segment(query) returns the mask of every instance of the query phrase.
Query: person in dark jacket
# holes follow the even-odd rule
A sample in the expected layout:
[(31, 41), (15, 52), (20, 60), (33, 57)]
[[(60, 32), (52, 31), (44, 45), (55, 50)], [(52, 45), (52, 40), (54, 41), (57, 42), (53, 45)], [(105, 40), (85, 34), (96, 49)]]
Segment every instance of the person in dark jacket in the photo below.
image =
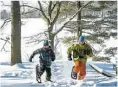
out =
[(50, 68), (52, 61), (56, 60), (55, 59), (55, 55), (53, 51), (49, 45), (49, 41), (47, 40), (45, 40), (42, 48), (38, 49), (35, 51), (33, 53), (30, 57), (29, 61), (32, 62), (32, 58), (37, 54), (40, 54), (39, 59), (40, 57), (40, 62), (39, 60), (40, 64), (41, 65), (36, 65), (36, 79), (40, 84), (41, 80), (41, 77), (45, 70), (46, 72), (46, 79), (47, 81), (51, 81), (51, 66)]

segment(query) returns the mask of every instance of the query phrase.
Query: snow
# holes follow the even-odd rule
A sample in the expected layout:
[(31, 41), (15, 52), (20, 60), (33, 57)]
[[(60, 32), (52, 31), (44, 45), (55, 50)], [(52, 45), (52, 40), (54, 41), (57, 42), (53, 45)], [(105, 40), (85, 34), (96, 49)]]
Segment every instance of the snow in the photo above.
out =
[[(10, 65), (6, 63), (2, 63), (0, 69), (3, 72), (0, 72), (1, 80), (1, 87), (32, 87), (103, 87), (101, 86), (108, 87), (117, 87), (117, 82), (116, 77), (113, 78), (104, 76), (98, 73), (92, 69), (89, 65), (89, 63), (92, 63), (98, 65), (104, 65), (104, 63), (100, 63), (88, 62), (87, 65), (87, 74), (85, 78), (85, 79), (80, 81), (71, 79), (70, 75), (72, 66), (74, 65), (72, 61), (68, 61), (58, 60), (60, 61), (56, 60), (58, 61), (53, 62), (51, 67), (52, 69), (52, 80), (55, 82), (45, 82), (45, 72), (42, 77), (43, 81), (43, 83), (42, 84), (38, 84), (35, 79), (35, 62), (33, 63), (25, 62), (22, 64), (17, 64), (13, 66), (10, 66)], [(114, 66), (111, 64), (106, 64), (106, 67), (103, 68), (107, 70), (109, 70), (111, 74), (112, 72), (114, 75), (114, 71), (111, 68), (107, 69), (106, 68), (107, 67)]]
[[(26, 44), (26, 39), (23, 38), (28, 36), (35, 35), (46, 30), (47, 28), (45, 21), (39, 18), (36, 19), (22, 19), (23, 23), (22, 28), (22, 58), (23, 64), (20, 64), (20, 63), (13, 66), (10, 66), (10, 52), (6, 52), (2, 51), (0, 53), (0, 73), (1, 79), (0, 77), (1, 87), (42, 87), (100, 87), (104, 86), (109, 87), (117, 87), (117, 77), (111, 78), (106, 77), (98, 73), (89, 66), (90, 63), (92, 63), (105, 70), (113, 74), (115, 74), (115, 72), (113, 69), (113, 65), (112, 63), (100, 62), (93, 62), (90, 57), (89, 61), (88, 59), (87, 68), (87, 74), (84, 80), (80, 81), (71, 79), (70, 75), (71, 71), (71, 69), (74, 64), (72, 61), (67, 61), (67, 56), (66, 51), (68, 46), (65, 45), (61, 43), (59, 43), (59, 47), (58, 50), (61, 56), (60, 60), (56, 60), (52, 65), (52, 80), (54, 81), (53, 83), (45, 82), (42, 84), (38, 84), (35, 79), (35, 67), (39, 60), (38, 59), (38, 55), (34, 57), (33, 62), (34, 63), (29, 63), (28, 60), (32, 52), (38, 48), (42, 47), (42, 43), (35, 45), (37, 44)], [(0, 38), (2, 37), (6, 38), (5, 37), (12, 35), (10, 33), (10, 22), (5, 28), (4, 26), (4, 30), (1, 30), (0, 34)], [(118, 42), (112, 38), (110, 38), (110, 40), (105, 43), (108, 44), (107, 47), (116, 46), (116, 43), (115, 45), (113, 44)], [(64, 35), (67, 36), (67, 31), (63, 31), (59, 33), (58, 36), (60, 38), (64, 37)], [(10, 51), (10, 44), (7, 43), (5, 47), (6, 49), (6, 50)], [(95, 50), (96, 48), (98, 50), (102, 48), (96, 44), (96, 45), (94, 44)], [(4, 43), (5, 42), (0, 40), (0, 47), (1, 49)], [(45, 81), (45, 72), (43, 76), (42, 75), (42, 80)], [(2, 23), (2, 21), (0, 21), (0, 26)], [(71, 34), (69, 33), (68, 33), (69, 36)], [(58, 26), (54, 27), (57, 28)], [(104, 55), (103, 53), (102, 55)]]
[[(90, 64), (90, 66), (91, 66), (96, 70), (98, 70), (96, 71), (102, 74), (107, 75), (109, 77), (115, 77), (115, 75), (108, 72), (101, 68), (100, 68), (97, 66), (93, 64)], [(113, 67), (112, 66), (112, 68), (113, 68)]]
[[(33, 19), (35, 18), (31, 18), (29, 19), (24, 19), (20, 20), (23, 21), (23, 26), (20, 28), (22, 28), (22, 32), (20, 33), (22, 33), (22, 37), (26, 37), (37, 34), (40, 32), (42, 32), (46, 30), (47, 28), (47, 26), (45, 25), (47, 25), (45, 21), (42, 19), (37, 18)], [(36, 26), (39, 25), (41, 26)]]

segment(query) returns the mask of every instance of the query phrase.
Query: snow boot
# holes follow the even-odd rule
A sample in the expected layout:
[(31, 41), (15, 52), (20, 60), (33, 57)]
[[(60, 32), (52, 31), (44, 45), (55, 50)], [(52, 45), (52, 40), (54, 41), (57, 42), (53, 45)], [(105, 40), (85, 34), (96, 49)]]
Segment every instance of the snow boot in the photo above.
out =
[(36, 81), (39, 83), (41, 83), (41, 76), (38, 71), (38, 67), (40, 66), (36, 65)]
[(48, 81), (53, 82), (50, 77), (46, 77), (46, 81)]
[(77, 79), (77, 73), (73, 72), (73, 68), (76, 66), (73, 66), (71, 73), (71, 78), (73, 79)]
[(41, 78), (37, 76), (36, 75), (36, 79), (38, 83), (41, 83)]

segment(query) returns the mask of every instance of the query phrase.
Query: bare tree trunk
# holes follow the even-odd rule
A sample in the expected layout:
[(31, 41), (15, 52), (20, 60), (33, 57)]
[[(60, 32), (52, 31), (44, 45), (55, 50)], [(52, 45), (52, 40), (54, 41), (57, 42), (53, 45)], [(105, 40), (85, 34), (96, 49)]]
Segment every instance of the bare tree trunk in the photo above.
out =
[(19, 1), (11, 1), (11, 6), (12, 16), (11, 27), (12, 25), (11, 32), (11, 65), (13, 65), (17, 63), (22, 63), (21, 58), (21, 23), (20, 10), (20, 6)]
[(54, 34), (52, 33), (52, 29), (53, 27), (54, 26), (48, 28), (48, 30), (49, 40), (52, 42), (50, 42), (52, 50), (54, 50)]
[(52, 34), (50, 40), (51, 38), (51, 47), (53, 51), (55, 50), (54, 47), (54, 36)]
[[(81, 11), (79, 11), (77, 17), (78, 28), (77, 29), (77, 39), (80, 39), (78, 38), (82, 35), (81, 22)], [(77, 1), (77, 5), (78, 11), (81, 7), (81, 2), (79, 1)]]

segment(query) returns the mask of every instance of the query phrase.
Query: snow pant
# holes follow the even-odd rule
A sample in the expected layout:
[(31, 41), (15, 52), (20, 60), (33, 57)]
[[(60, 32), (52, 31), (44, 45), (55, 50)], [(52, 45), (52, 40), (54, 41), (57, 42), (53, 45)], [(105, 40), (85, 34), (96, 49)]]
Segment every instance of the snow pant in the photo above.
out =
[(75, 65), (72, 71), (75, 73), (77, 73), (78, 77), (77, 75), (78, 79), (79, 80), (85, 79), (84, 78), (86, 74), (86, 62), (84, 62), (81, 60), (75, 60), (74, 63)]
[(46, 67), (46, 66), (41, 64), (40, 66), (38, 65), (36, 65), (36, 76), (37, 74), (38, 78), (42, 78), (41, 77), (45, 70), (46, 72), (46, 80), (50, 80), (51, 78), (51, 68), (50, 67)]

